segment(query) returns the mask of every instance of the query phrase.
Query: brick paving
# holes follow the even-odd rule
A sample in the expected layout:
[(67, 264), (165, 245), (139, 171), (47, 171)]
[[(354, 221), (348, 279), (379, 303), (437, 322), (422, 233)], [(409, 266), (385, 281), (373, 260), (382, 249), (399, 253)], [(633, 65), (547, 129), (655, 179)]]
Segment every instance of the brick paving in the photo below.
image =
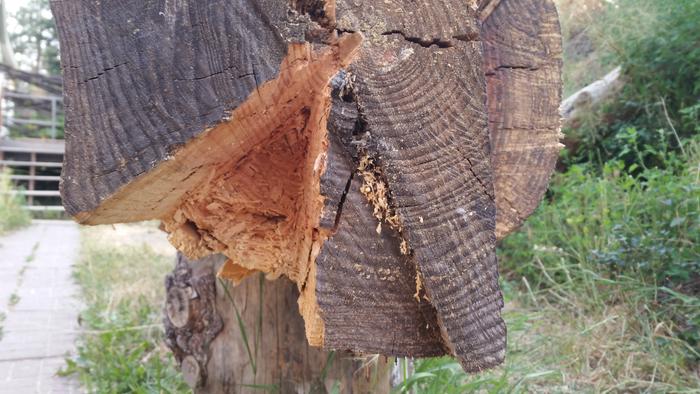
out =
[(65, 355), (75, 352), (75, 341), (78, 335), (78, 314), (82, 307), (77, 297), (79, 290), (71, 275), (72, 265), (79, 255), (79, 231), (76, 223), (65, 221), (35, 221), (28, 228), (0, 237), (0, 326), (2, 330), (0, 342), (0, 394), (45, 393), (83, 393), (75, 379), (56, 376), (56, 371), (63, 366)]

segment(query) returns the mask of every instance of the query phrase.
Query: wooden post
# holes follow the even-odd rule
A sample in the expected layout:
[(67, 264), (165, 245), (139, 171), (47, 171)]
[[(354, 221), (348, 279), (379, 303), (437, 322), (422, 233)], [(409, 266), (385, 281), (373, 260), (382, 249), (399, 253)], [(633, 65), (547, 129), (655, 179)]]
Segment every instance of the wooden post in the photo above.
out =
[(216, 273), (226, 260), (223, 256), (214, 256), (191, 262), (180, 254), (174, 271), (166, 279), (167, 297), (164, 322), (166, 329), (167, 342), (179, 362), (186, 381), (196, 392), (216, 394), (246, 392), (261, 390), (285, 393), (328, 393), (334, 386), (344, 393), (390, 393), (389, 376), (393, 360), (385, 357), (354, 355), (343, 351), (329, 352), (309, 346), (305, 338), (303, 320), (296, 306), (298, 292), (293, 283), (287, 280), (267, 281), (262, 274), (252, 275), (236, 284), (216, 278)]

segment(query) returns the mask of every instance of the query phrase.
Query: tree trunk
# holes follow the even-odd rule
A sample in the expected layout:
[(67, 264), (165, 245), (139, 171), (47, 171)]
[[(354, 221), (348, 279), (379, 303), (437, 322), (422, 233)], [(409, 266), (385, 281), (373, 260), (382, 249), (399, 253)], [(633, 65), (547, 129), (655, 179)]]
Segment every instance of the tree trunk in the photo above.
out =
[(5, 65), (9, 67), (15, 68), (14, 55), (12, 47), (7, 30), (7, 14), (4, 0), (0, 0), (0, 63)]
[(235, 285), (216, 278), (216, 273), (226, 259), (219, 254), (196, 261), (189, 261), (179, 253), (175, 270), (166, 279), (167, 296), (164, 323), (166, 330), (166, 342), (179, 362), (186, 381), (197, 393), (231, 393), (265, 391), (285, 393), (327, 393), (335, 389), (343, 393), (389, 393), (392, 360), (384, 357), (364, 357), (341, 351), (329, 352), (309, 346), (304, 335), (304, 323), (296, 307), (298, 292), (295, 285), (289, 280), (266, 281), (262, 274), (252, 275)]
[(228, 257), (218, 274), (236, 283), (261, 271), (269, 279), (288, 277), (296, 286), (307, 339), (312, 346), (371, 354), (422, 357), (452, 354), (467, 371), (479, 371), (501, 363), (505, 353), (505, 332), (495, 250), (496, 241), (514, 229), (533, 211), (544, 193), (558, 155), (561, 47), (557, 15), (552, 0), (443, 0), (437, 1), (303, 0), (101, 1), (52, 2), (60, 38), (65, 85), (67, 152), (61, 188), (65, 208), (81, 223), (92, 224), (160, 219), (173, 244), (192, 260), (219, 253)]

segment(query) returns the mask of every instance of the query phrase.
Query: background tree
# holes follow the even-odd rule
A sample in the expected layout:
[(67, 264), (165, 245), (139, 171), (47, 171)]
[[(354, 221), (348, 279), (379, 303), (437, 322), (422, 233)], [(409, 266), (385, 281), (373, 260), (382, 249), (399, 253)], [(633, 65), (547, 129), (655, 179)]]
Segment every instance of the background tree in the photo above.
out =
[(37, 73), (47, 73), (51, 75), (60, 75), (59, 45), (55, 25), (49, 7), (49, 0), (30, 0), (13, 15), (17, 27), (10, 32), (10, 39), (16, 53), (18, 62), (20, 67), (26, 67)]
[(13, 51), (12, 48), (7, 31), (7, 14), (4, 0), (0, 0), (0, 63), (12, 67), (14, 67)]

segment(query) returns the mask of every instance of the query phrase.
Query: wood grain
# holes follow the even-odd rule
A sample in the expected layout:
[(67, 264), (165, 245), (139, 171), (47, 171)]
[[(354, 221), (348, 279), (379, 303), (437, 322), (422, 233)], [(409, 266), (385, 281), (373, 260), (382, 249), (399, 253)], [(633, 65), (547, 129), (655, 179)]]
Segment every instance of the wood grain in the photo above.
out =
[(299, 294), (294, 283), (286, 279), (267, 281), (259, 274), (248, 277), (236, 287), (216, 279), (216, 272), (226, 259), (219, 254), (196, 261), (190, 261), (180, 254), (175, 268), (165, 282), (169, 294), (181, 291), (192, 295), (190, 313), (199, 316), (183, 327), (177, 327), (165, 318), (167, 342), (196, 393), (226, 394), (256, 392), (262, 389), (284, 393), (327, 393), (335, 384), (343, 393), (389, 393), (388, 368), (392, 361), (383, 358), (370, 363), (349, 353), (341, 352), (329, 353), (320, 349), (311, 347), (304, 340), (304, 323), (294, 304)]
[[(329, 135), (328, 166), (322, 178), (321, 190), (326, 202), (323, 224), (331, 231), (316, 260), (316, 293), (324, 328), (323, 345), (328, 348), (345, 349), (361, 352), (420, 357), (446, 354), (440, 335), (434, 308), (426, 299), (413, 296), (417, 292), (415, 263), (411, 257), (400, 253), (400, 235), (388, 226), (382, 226), (381, 231), (376, 232), (377, 220), (373, 214), (373, 208), (360, 191), (362, 179), (357, 170), (359, 160), (357, 148), (363, 137), (361, 121), (358, 117), (357, 104), (347, 97), (340, 97), (345, 86), (340, 81), (334, 90), (333, 105), (328, 124)], [(335, 80), (344, 80), (342, 75)]]
[(174, 245), (194, 259), (221, 252), (231, 259), (220, 273), (244, 285), (261, 270), (269, 279), (285, 276), (295, 281), (308, 342), (327, 348), (408, 356), (455, 355), (467, 371), (479, 371), (502, 362), (506, 339), (495, 249), (496, 240), (516, 228), (535, 208), (545, 190), (558, 153), (561, 47), (556, 12), (551, 0), (458, 1), (454, 0), (332, 0), (137, 1), (52, 1), (61, 40), (65, 87), (67, 151), (61, 191), (68, 211), (86, 225), (160, 218)]
[[(210, 0), (177, 2), (164, 0), (54, 1), (51, 5), (59, 32), (66, 113), (66, 160), (62, 186), (63, 199), (68, 213), (73, 215), (94, 210), (132, 180), (150, 171), (194, 137), (223, 121), (232, 109), (238, 107), (258, 86), (278, 76), (289, 42), (303, 42), (306, 22), (288, 18), (285, 2), (272, 0)], [(145, 188), (141, 203), (156, 201), (165, 193), (178, 192)], [(127, 209), (132, 200), (123, 204)]]
[(491, 0), (499, 6), (492, 9), (482, 28), (485, 68), (487, 76), (489, 102), (489, 122), (492, 150), (492, 165), (494, 169), (494, 183), (497, 208), (497, 223), (496, 232), (499, 239), (516, 229), (537, 207), (547, 188), (562, 146), (559, 141), (562, 136), (560, 132), (561, 122), (560, 118), (562, 53), (560, 29), (556, 8), (552, 0)]
[(360, 57), (349, 69), (355, 76), (357, 101), (365, 119), (370, 137), (366, 145), (368, 153), (380, 166), (391, 194), (391, 200), (400, 219), (402, 233), (407, 241), (431, 303), (435, 306), (446, 344), (467, 371), (476, 371), (501, 363), (505, 353), (505, 326), (500, 316), (503, 303), (497, 280), (498, 276), (495, 252), (495, 210), (487, 122), (485, 74), (478, 59), (482, 59), (476, 10), (447, 1), (427, 2), (386, 1), (380, 5), (337, 2), (338, 23), (349, 23), (345, 28), (352, 30), (359, 29), (367, 37)]

